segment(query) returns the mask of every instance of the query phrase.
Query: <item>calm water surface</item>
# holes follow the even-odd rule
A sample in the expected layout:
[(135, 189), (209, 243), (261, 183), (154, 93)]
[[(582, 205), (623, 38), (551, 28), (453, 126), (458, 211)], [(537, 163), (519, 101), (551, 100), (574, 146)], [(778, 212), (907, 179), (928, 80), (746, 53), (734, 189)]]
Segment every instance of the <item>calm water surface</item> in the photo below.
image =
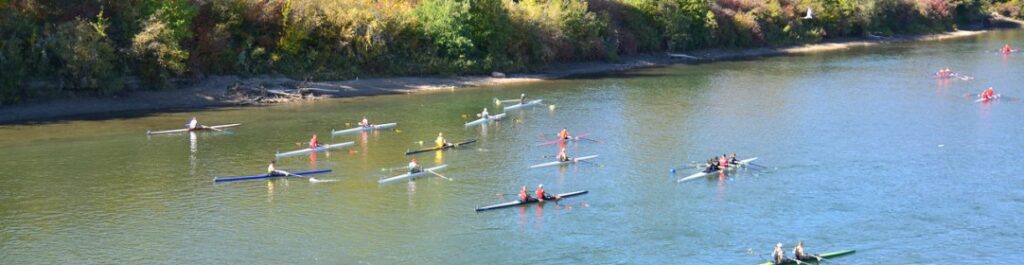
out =
[[(845, 264), (1024, 263), (1024, 180), (1021, 176), (1024, 114), (1024, 55), (1004, 56), (992, 52), (1004, 43), (1022, 39), (1022, 31), (1004, 31), (963, 40), (894, 45), (812, 55), (639, 70), (615, 75), (500, 87), (336, 100), (315, 103), (149, 115), (144, 117), (0, 127), (0, 264), (51, 263), (349, 263), (381, 264), (402, 263), (539, 263), (752, 264), (763, 260), (777, 241), (789, 245), (802, 238), (813, 253), (855, 248), (858, 253), (836, 260)], [(356, 141), (355, 147), (316, 155), (280, 159), (279, 166), (290, 171), (329, 167), (335, 171), (320, 178), (338, 181), (314, 184), (298, 178), (213, 184), (212, 177), (260, 174), (276, 151), (297, 150), (314, 132), (326, 143)], [(431, 141), (439, 131), (451, 139), (480, 138), (480, 142), (464, 149), (417, 155), (422, 164), (450, 164), (442, 173), (455, 181), (432, 177), (380, 186), (379, 177), (401, 174), (380, 169), (407, 164), (406, 150), (420, 148), (418, 141)], [(727, 152), (756, 157), (765, 168), (683, 183), (674, 181), (695, 171), (684, 167), (674, 176), (668, 170)], [(561, 203), (474, 213), (473, 208), (514, 199), (495, 195), (542, 183), (550, 192), (591, 191)], [(527, 169), (555, 154), (555, 146), (535, 146), (564, 127), (602, 141), (569, 144), (569, 155), (600, 155), (594, 162), (560, 168)], [(463, 128), (466, 117), (486, 106), (496, 114), (493, 98), (515, 98), (520, 92), (545, 100), (546, 106), (510, 112), (511, 119), (486, 127)], [(193, 115), (205, 124), (244, 123), (227, 133), (210, 132), (146, 137), (144, 131), (177, 127)], [(331, 128), (348, 128), (364, 115), (377, 122), (399, 122), (399, 130), (331, 137)], [(935, 69), (948, 66), (977, 78), (970, 81), (938, 81), (928, 76)], [(991, 86), (1009, 98), (980, 105), (964, 96)]]

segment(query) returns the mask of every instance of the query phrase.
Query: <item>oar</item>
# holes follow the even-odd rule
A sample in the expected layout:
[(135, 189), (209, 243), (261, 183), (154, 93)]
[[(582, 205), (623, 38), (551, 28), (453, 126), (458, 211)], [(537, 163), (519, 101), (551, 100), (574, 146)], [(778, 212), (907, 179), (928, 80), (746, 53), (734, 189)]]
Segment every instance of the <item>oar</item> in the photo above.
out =
[(391, 168), (381, 168), (381, 171), (392, 171), (401, 169), (405, 169), (408, 167), (393, 167)]
[(212, 126), (208, 126), (202, 125), (201, 124), (202, 128), (204, 128), (220, 132), (223, 132), (223, 130), (216, 128)]
[(431, 170), (423, 170), (430, 173), (431, 173), (440, 177), (449, 181), (452, 181), (452, 179), (444, 176)]
[(576, 160), (576, 162), (583, 162), (588, 163), (594, 165), (595, 165), (602, 168), (605, 167), (604, 165), (599, 163), (593, 162), (586, 160)]
[(604, 143), (601, 141), (597, 140), (584, 137), (579, 137), (575, 138), (578, 139), (590, 141), (597, 143)]

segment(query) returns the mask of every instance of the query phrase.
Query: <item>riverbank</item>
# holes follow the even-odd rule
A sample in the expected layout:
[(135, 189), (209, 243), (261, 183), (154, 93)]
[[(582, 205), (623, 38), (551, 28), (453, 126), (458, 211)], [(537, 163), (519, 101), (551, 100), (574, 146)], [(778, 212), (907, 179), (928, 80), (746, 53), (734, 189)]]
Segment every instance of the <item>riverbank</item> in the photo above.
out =
[[(213, 76), (175, 90), (133, 92), (122, 96), (107, 98), (87, 98), (65, 99), (11, 106), (0, 108), (0, 124), (50, 122), (75, 119), (92, 119), (144, 115), (157, 112), (182, 111), (223, 107), (273, 104), (265, 102), (286, 102), (307, 101), (337, 97), (352, 97), (394, 94), (405, 94), (433, 90), (488, 86), (559, 79), (575, 76), (598, 74), (682, 63), (704, 63), (725, 60), (737, 60), (776, 56), (823, 52), (893, 43), (917, 41), (934, 41), (976, 36), (988, 30), (962, 30), (947, 33), (913, 36), (853, 38), (833, 40), (822, 43), (786, 47), (739, 49), (712, 49), (681, 53), (630, 56), (622, 58), (619, 63), (587, 62), (551, 65), (546, 71), (536, 73), (498, 74), (490, 76), (426, 77), (394, 77), (361, 79), (337, 81), (304, 82), (282, 77), (264, 77), (242, 78), (234, 76)], [(274, 101), (261, 101), (258, 95), (255, 99), (252, 94), (234, 93), (243, 87), (247, 90), (258, 91), (252, 88), (279, 87), (291, 87), (304, 92), (303, 96)], [(263, 88), (263, 96), (269, 95)]]

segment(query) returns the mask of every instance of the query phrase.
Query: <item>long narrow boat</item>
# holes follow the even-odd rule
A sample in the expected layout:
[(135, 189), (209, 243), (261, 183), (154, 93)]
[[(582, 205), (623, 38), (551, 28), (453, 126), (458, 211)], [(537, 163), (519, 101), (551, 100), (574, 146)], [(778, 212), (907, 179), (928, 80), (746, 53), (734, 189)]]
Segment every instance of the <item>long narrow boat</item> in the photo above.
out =
[(469, 144), (474, 143), (478, 140), (474, 139), (469, 139), (471, 140), (466, 140), (462, 142), (447, 145), (440, 147), (434, 147), (423, 149), (408, 151), (404, 154), (409, 155), (439, 150), (444, 150), (452, 148), (460, 147), (460, 146)]
[[(540, 202), (539, 200), (533, 199), (526, 201), (521, 201), (517, 200), (504, 203), (496, 204), (488, 206), (476, 208), (475, 211), (478, 212), (491, 210), (523, 205)], [(564, 193), (555, 195), (555, 199), (544, 201), (556, 201), (570, 197), (581, 195), (588, 193), (589, 192), (586, 190)]]
[(347, 129), (341, 130), (337, 130), (332, 129), (332, 135), (352, 133), (367, 131), (386, 129), (396, 127), (398, 123), (387, 123), (383, 124), (378, 124), (372, 125), (365, 127), (361, 127), (363, 126)]
[[(576, 141), (587, 140), (597, 142), (597, 140), (594, 140), (586, 137), (590, 135), (590, 133), (583, 133), (585, 134), (581, 134), (574, 136), (570, 136), (569, 139), (565, 139), (568, 141)], [(536, 146), (541, 146), (553, 144), (557, 143), (562, 141), (562, 139), (557, 139), (541, 143)]]
[(542, 99), (537, 99), (535, 100), (529, 101), (525, 103), (521, 103), (504, 107), (504, 111), (507, 111), (516, 109), (528, 106), (531, 106), (539, 104), (542, 102)]
[[(683, 182), (714, 174), (724, 171), (720, 168), (719, 170), (708, 172), (701, 171), (680, 179), (676, 182)], [(737, 164), (728, 167), (724, 169), (724, 170), (728, 171), (734, 170), (740, 167), (747, 165), (753, 161), (758, 159), (758, 157), (753, 157), (755, 158), (751, 158), (738, 161)]]
[(225, 128), (233, 127), (242, 125), (240, 122), (235, 124), (230, 124), (210, 126), (202, 126), (198, 128), (190, 130), (186, 128), (180, 129), (176, 129), (156, 131), (147, 131), (147, 135), (164, 134), (177, 133), (181, 133), (190, 131), (213, 130), (219, 130)]
[[(248, 180), (263, 179), (281, 177), (286, 177), (285, 175), (275, 174), (261, 174), (263, 175), (244, 176), (236, 177), (232, 177), (214, 178), (214, 182), (224, 182), (237, 181)], [(291, 173), (297, 177), (304, 177), (308, 175), (320, 174), (327, 173), (333, 171), (330, 169), (324, 169), (320, 170), (313, 170), (309, 171), (297, 172)]]
[[(855, 253), (855, 250), (846, 250), (842, 251), (839, 251), (821, 254), (815, 256), (824, 259), (830, 259), (835, 258), (846, 255)], [(803, 263), (816, 264), (820, 262), (817, 258), (812, 257), (799, 260)], [(789, 260), (781, 264), (785, 265), (793, 265), (802, 264), (793, 260)], [(769, 261), (758, 264), (761, 265), (774, 265), (774, 262)]]
[(550, 166), (563, 165), (591, 159), (598, 157), (598, 155), (592, 155), (588, 156), (585, 156), (576, 158), (572, 158), (568, 161), (556, 161), (538, 164), (530, 166), (531, 170), (533, 168), (537, 168)]
[(435, 171), (446, 168), (448, 164), (443, 164), (441, 165), (425, 169), (419, 172), (413, 173), (407, 173), (393, 177), (380, 179), (378, 182), (379, 184), (383, 184), (400, 180), (410, 179), (410, 180), (415, 178), (426, 174), (430, 174)]
[(976, 100), (975, 99), (975, 103), (978, 103), (992, 101), (999, 99), (1001, 96), (1001, 94), (996, 94), (992, 96), (994, 97), (988, 98), (980, 98)]
[(328, 144), (320, 146), (314, 149), (310, 148), (307, 148), (299, 150), (291, 151), (280, 153), (275, 154), (276, 157), (283, 157), (306, 154), (313, 152), (320, 152), (325, 151), (331, 149), (339, 148), (352, 145), (355, 143), (350, 141), (348, 142), (333, 144)]
[(501, 114), (493, 115), (488, 115), (487, 117), (483, 117), (479, 119), (465, 123), (465, 126), (471, 126), (475, 125), (503, 119), (506, 115), (506, 113), (499, 113)]

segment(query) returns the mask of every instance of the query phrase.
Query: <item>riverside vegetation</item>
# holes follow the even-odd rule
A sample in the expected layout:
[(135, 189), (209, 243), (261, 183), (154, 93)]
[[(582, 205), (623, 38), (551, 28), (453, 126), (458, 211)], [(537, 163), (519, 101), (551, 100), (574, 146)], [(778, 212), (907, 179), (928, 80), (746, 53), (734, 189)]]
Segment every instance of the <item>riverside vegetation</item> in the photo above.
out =
[[(298, 79), (345, 79), (361, 76), (383, 76), (439, 74), (450, 75), (539, 70), (553, 63), (602, 60), (613, 62), (627, 55), (724, 47), (731, 48), (774, 46), (814, 43), (833, 38), (863, 36), (869, 32), (883, 34), (914, 34), (942, 32), (983, 21), (991, 11), (1019, 17), (1021, 2), (981, 0), (513, 0), (97, 0), (74, 1), (0, 0), (0, 99), (0, 105), (15, 104), (29, 100), (84, 95), (111, 95), (135, 89), (158, 89), (210, 75), (283, 75)], [(814, 19), (803, 19), (808, 7), (814, 11)]]

